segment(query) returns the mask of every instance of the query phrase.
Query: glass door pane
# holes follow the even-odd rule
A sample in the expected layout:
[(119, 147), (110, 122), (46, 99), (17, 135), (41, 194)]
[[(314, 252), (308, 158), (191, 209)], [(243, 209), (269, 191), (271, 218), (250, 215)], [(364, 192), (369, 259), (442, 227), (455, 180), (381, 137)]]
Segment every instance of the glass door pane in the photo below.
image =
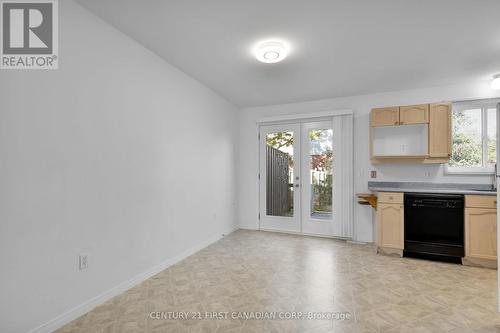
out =
[(333, 170), (332, 166), (333, 158), (333, 140), (332, 142), (333, 133), (333, 129), (314, 129), (309, 131), (308, 135), (309, 141), (309, 184), (311, 193), (310, 198), (310, 217), (318, 219), (326, 219), (330, 220), (332, 217), (332, 190)]
[(293, 182), (294, 176), (294, 151), (293, 147), (294, 141), (294, 133), (290, 131), (285, 132), (276, 132), (266, 134), (266, 215), (273, 216), (283, 216), (294, 217), (294, 186)]
[(302, 124), (302, 138), (303, 156), (301, 157), (302, 163), (302, 197), (301, 201), (302, 205), (302, 231), (309, 234), (328, 235), (332, 235), (334, 215), (333, 208), (333, 176), (334, 172), (333, 165), (334, 152), (333, 131), (333, 121), (320, 121), (318, 122), (307, 122)]
[(260, 195), (260, 228), (263, 229), (298, 232), (302, 231), (300, 221), (301, 217), (300, 192), (301, 139), (300, 124), (279, 124), (279, 125), (260, 126), (260, 183), (259, 187)]

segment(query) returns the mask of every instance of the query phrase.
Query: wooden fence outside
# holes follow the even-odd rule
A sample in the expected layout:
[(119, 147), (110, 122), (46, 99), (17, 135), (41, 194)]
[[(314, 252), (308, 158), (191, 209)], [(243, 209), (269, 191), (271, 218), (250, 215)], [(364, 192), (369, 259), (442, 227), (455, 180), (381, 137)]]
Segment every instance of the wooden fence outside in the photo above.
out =
[(290, 155), (286, 153), (267, 145), (266, 146), (266, 172), (267, 176), (266, 183), (266, 211), (267, 215), (276, 216), (289, 216), (293, 214), (292, 210), (293, 204), (293, 198), (292, 187), (294, 185), (289, 183), (289, 173), (290, 169), (289, 164)]

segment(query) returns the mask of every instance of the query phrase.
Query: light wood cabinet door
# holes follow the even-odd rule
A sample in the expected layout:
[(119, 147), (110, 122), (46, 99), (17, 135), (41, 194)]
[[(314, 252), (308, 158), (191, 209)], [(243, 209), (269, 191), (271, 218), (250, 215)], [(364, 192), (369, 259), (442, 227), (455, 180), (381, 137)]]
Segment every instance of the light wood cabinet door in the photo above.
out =
[(429, 156), (434, 157), (449, 158), (451, 155), (451, 103), (436, 103), (430, 105), (429, 116)]
[(467, 257), (482, 259), (490, 259), (495, 260), (497, 257), (497, 214), (496, 209), (470, 208), (465, 208), (465, 251)]
[(383, 203), (378, 205), (377, 210), (378, 232), (378, 246), (383, 247), (397, 249), (404, 249), (404, 209), (402, 204), (387, 204)]
[(422, 124), (429, 123), (429, 104), (421, 104), (423, 105), (401, 106), (400, 109), (400, 113), (399, 117), (400, 117), (399, 121), (400, 125), (418, 124)]
[(399, 107), (387, 107), (385, 108), (378, 108), (372, 109), (371, 114), (371, 127), (390, 126), (399, 125)]

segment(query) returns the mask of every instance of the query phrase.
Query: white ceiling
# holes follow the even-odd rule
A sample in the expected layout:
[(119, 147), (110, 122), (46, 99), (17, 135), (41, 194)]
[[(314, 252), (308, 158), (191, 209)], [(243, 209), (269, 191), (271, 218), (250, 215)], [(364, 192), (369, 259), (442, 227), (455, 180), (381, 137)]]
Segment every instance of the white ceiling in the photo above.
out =
[[(460, 83), (470, 80), (483, 79), (495, 73), (500, 73), (500, 0), (245, 0), (146, 0), (79, 0), (78, 2), (166, 60), (239, 106), (267, 105), (343, 96)], [(277, 64), (258, 64), (250, 50), (256, 41), (278, 36), (290, 42), (293, 48), (288, 58)]]

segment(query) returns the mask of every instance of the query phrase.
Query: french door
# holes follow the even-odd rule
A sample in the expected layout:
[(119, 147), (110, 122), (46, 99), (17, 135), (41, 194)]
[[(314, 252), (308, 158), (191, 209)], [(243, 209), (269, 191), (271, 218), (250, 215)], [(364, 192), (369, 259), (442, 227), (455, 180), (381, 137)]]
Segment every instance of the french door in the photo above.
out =
[(280, 125), (261, 126), (260, 133), (260, 228), (264, 229), (294, 232), (301, 232), (301, 222), (300, 169), (301, 159), (300, 124), (284, 124)]
[(333, 175), (334, 171), (333, 156), (334, 148), (333, 121), (324, 121), (260, 126), (260, 228), (266, 230), (272, 230), (310, 234), (334, 236), (333, 187)]

